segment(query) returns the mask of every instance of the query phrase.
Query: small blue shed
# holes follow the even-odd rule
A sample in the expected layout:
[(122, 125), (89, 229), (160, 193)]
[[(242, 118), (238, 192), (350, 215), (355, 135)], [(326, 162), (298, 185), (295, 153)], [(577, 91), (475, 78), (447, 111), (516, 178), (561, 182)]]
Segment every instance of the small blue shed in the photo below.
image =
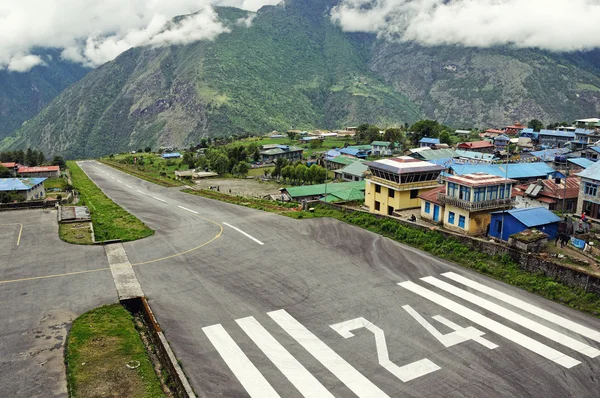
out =
[[(491, 214), (491, 218), (489, 236), (497, 238), (506, 241), (510, 235), (518, 233), (528, 229), (534, 228), (549, 235), (549, 239), (554, 239), (558, 234), (558, 223), (562, 220), (549, 210), (543, 207), (534, 207), (530, 208), (524, 208), (495, 212)], [(504, 223), (504, 228), (501, 227)]]

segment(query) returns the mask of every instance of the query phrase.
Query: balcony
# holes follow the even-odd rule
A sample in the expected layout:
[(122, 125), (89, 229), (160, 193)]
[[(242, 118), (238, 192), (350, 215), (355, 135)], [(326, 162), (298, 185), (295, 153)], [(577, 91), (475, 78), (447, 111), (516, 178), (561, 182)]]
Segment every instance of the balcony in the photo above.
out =
[(438, 194), (438, 198), (442, 203), (450, 205), (466, 210), (470, 212), (490, 210), (499, 209), (507, 207), (512, 207), (514, 203), (514, 199), (510, 198), (504, 199), (499, 199), (476, 202), (468, 201), (444, 194)]

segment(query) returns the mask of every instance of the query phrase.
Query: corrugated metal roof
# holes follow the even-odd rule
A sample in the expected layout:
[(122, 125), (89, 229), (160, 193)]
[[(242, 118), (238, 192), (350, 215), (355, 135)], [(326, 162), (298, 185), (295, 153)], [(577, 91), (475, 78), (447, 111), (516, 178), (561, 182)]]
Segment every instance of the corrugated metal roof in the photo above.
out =
[(371, 144), (371, 146), (378, 146), (389, 147), (391, 144), (391, 142), (383, 141), (373, 141)]
[(482, 172), (502, 177), (507, 177), (511, 179), (541, 178), (545, 178), (554, 172), (554, 170), (544, 162), (534, 162), (532, 163), (524, 163), (498, 164), (485, 165), (459, 164), (453, 164), (450, 166), (455, 173), (459, 175), (478, 172)]
[(334, 202), (364, 201), (365, 197), (365, 192), (358, 189), (353, 188), (349, 188), (329, 194), (324, 198), (320, 199), (329, 203)]
[(419, 142), (420, 143), (440, 144), (440, 140), (437, 138), (423, 137)]
[(338, 170), (335, 170), (335, 173), (342, 173), (349, 174), (354, 176), (363, 177), (365, 173), (368, 169), (368, 166), (364, 163), (360, 161), (356, 161)]
[(556, 148), (552, 149), (548, 149), (539, 151), (533, 151), (529, 153), (539, 158), (546, 161), (553, 161), (555, 156), (561, 155), (571, 151), (570, 149), (566, 148)]
[(582, 158), (580, 157), (578, 158), (568, 158), (567, 161), (577, 165), (578, 166), (584, 168), (584, 169), (596, 163), (586, 158)]
[(560, 131), (552, 130), (546, 130), (544, 129), (539, 132), (540, 137), (541, 136), (553, 136), (571, 138), (575, 138), (575, 133), (573, 132)]
[(350, 182), (336, 183), (320, 184), (304, 186), (292, 187), (286, 188), (286, 190), (291, 197), (293, 198), (309, 196), (316, 196), (325, 194), (325, 192), (330, 193), (334, 193), (346, 189), (355, 188), (353, 189), (365, 190), (365, 181)]
[(482, 141), (466, 142), (462, 143), (457, 146), (457, 148), (483, 148), (494, 147), (493, 143), (483, 140)]
[(343, 154), (354, 156), (366, 156), (366, 152), (365, 151), (361, 149), (351, 148), (344, 148), (339, 151)]
[(578, 176), (582, 177), (596, 180), (600, 181), (600, 161), (597, 161), (596, 163), (590, 166), (583, 171), (577, 174)]
[(371, 168), (381, 170), (397, 174), (440, 171), (444, 169), (442, 166), (439, 166), (432, 163), (416, 159), (406, 156), (400, 156), (402, 157), (391, 158), (365, 163)]
[(0, 191), (27, 191), (46, 180), (46, 178), (0, 178)]
[(430, 150), (417, 152), (415, 156), (423, 159), (429, 161), (436, 159), (443, 158), (451, 158), (457, 156), (457, 152), (451, 149), (443, 148), (445, 149)]
[(419, 195), (418, 197), (422, 200), (438, 204), (443, 204), (439, 201), (438, 197), (438, 193), (445, 194), (446, 190), (446, 186), (445, 185), (441, 185), (439, 186)]
[(19, 167), (17, 172), (20, 173), (28, 173), (47, 172), (53, 172), (60, 171), (60, 167), (58, 166), (40, 166), (30, 167), (23, 166)]
[(478, 152), (472, 151), (466, 151), (457, 149), (455, 152), (460, 157), (471, 159), (491, 161), (495, 159), (495, 156), (492, 154)]
[[(549, 210), (543, 207), (534, 207), (530, 208), (515, 209), (506, 211), (509, 214), (525, 225), (529, 228), (561, 221), (562, 219)], [(492, 214), (500, 214), (503, 212), (496, 212)]]

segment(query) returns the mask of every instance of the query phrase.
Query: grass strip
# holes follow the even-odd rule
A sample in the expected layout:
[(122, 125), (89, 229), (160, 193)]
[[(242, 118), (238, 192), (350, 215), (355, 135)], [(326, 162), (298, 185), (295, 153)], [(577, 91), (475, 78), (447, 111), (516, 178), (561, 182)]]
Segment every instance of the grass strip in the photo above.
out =
[(98, 161), (109, 166), (117, 169), (126, 173), (164, 187), (178, 187), (186, 184), (182, 181), (171, 179), (167, 177), (161, 176), (158, 171), (150, 169), (146, 171), (142, 171), (126, 164), (121, 163), (104, 159), (99, 159)]
[[(449, 238), (435, 230), (429, 230), (425, 231), (400, 224), (397, 220), (377, 217), (369, 213), (344, 211), (322, 205), (314, 205), (314, 212), (286, 211), (269, 201), (244, 198), (240, 198), (233, 201), (227, 197), (223, 198), (223, 194), (217, 195), (211, 191), (195, 191), (183, 190), (190, 193), (266, 211), (272, 211), (295, 219), (307, 218), (330, 217), (362, 228), (424, 251), (439, 258), (450, 261), (501, 281), (543, 297), (563, 304), (580, 311), (598, 317), (600, 313), (600, 295), (590, 293), (579, 287), (565, 284), (551, 277), (546, 276), (543, 272), (531, 273), (522, 269), (509, 255), (493, 256), (479, 252), (453, 238)], [(271, 206), (259, 202), (270, 202)]]
[(82, 223), (63, 223), (59, 224), (59, 237), (64, 241), (69, 243), (78, 244), (82, 244), (86, 245), (93, 244), (92, 233), (89, 223), (84, 222)]
[[(113, 304), (92, 310), (75, 319), (68, 337), (66, 350), (67, 380), (71, 397), (79, 398), (113, 396), (132, 398), (143, 397), (164, 397), (160, 382), (154, 371), (152, 363), (134, 323), (132, 315), (119, 304)], [(127, 364), (134, 368), (129, 368)]]
[(294, 202), (277, 202), (269, 200), (230, 195), (216, 191), (204, 189), (200, 190), (183, 189), (182, 192), (217, 200), (233, 204), (245, 206), (250, 208), (283, 214), (284, 213), (294, 212), (301, 214), (297, 209), (299, 205)]
[(137, 240), (151, 235), (155, 232), (146, 226), (142, 221), (126, 211), (110, 199), (94, 184), (74, 161), (68, 161), (67, 165), (70, 171), (73, 184), (80, 194), (80, 204), (88, 206), (90, 212), (93, 225), (96, 242), (117, 239), (125, 241)]

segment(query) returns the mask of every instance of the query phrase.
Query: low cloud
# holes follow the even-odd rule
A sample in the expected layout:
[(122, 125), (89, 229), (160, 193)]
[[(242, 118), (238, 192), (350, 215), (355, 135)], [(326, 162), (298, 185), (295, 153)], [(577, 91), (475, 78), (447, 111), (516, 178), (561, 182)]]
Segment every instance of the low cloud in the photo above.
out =
[[(5, 69), (16, 72), (25, 72), (37, 65), (43, 65), (43, 60), (30, 52), (34, 48), (51, 48), (62, 49), (62, 58), (93, 67), (109, 61), (131, 48), (141, 46), (160, 46), (188, 44), (200, 40), (213, 40), (219, 35), (230, 31), (219, 20), (212, 3), (221, 3), (251, 10), (266, 4), (277, 3), (272, 0), (213, 0), (168, 0), (21, 0), (0, 2), (0, 70)], [(173, 17), (187, 15), (176, 23), (172, 22)], [(253, 19), (247, 19), (242, 23), (248, 27)]]
[(600, 47), (600, 26), (597, 22), (600, 18), (600, 0), (342, 0), (340, 4), (332, 9), (330, 17), (346, 31), (375, 33), (381, 38), (391, 41), (413, 41), (425, 45), (444, 45), (451, 44), (475, 47), (486, 47), (509, 44), (519, 47), (539, 48), (554, 51), (569, 51), (588, 50)]

